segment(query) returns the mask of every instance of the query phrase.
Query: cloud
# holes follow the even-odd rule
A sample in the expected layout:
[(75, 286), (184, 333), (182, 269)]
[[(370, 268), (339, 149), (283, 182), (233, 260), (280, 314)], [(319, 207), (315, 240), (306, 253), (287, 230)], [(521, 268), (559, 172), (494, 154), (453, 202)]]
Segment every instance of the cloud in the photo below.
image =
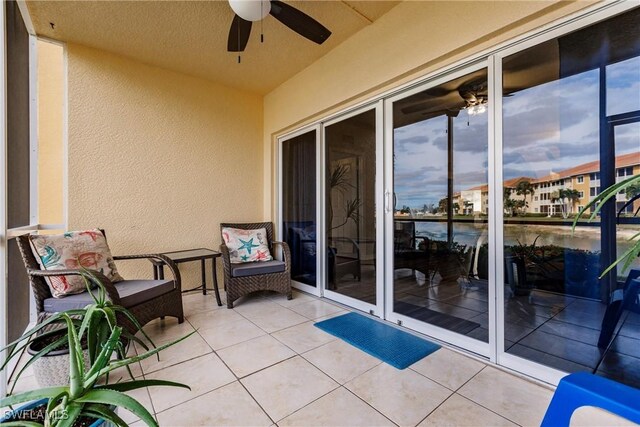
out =
[(417, 178), (427, 176), (429, 172), (442, 172), (446, 167), (422, 166), (416, 170), (396, 171), (394, 175), (394, 180), (397, 182), (413, 181)]
[(488, 133), (487, 114), (483, 114), (478, 116), (467, 117), (467, 113), (463, 113), (456, 119), (454, 127), (454, 151), (459, 152), (484, 153), (488, 153)]
[(474, 186), (486, 184), (488, 180), (488, 172), (485, 170), (477, 170), (479, 171), (474, 171), (459, 173), (454, 173), (454, 186), (456, 191), (469, 188)]
[(558, 144), (564, 141), (578, 140), (598, 129), (599, 125), (598, 120), (599, 93), (598, 88), (598, 72), (590, 71), (578, 75), (547, 83), (523, 90), (511, 97), (504, 98), (503, 105), (503, 144), (506, 149), (523, 149)]
[[(503, 175), (505, 179), (521, 176), (540, 177), (599, 159), (600, 136), (599, 109), (599, 70), (591, 70), (586, 72), (519, 91), (512, 96), (503, 99)], [(394, 130), (395, 178), (398, 205), (421, 206), (425, 203), (437, 203), (446, 193), (447, 146), (446, 116), (441, 116)], [(468, 117), (463, 111), (454, 121), (454, 183), (456, 191), (487, 183), (488, 133), (487, 114)], [(640, 57), (607, 66), (608, 114), (624, 112), (640, 109)], [(640, 151), (640, 123), (616, 127), (616, 154)]]

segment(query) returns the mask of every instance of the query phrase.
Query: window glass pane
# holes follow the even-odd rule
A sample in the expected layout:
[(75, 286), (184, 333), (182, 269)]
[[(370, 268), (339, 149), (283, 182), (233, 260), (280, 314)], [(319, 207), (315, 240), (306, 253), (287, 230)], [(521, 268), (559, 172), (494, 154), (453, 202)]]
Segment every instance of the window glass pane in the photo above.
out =
[(607, 115), (613, 115), (640, 110), (640, 57), (634, 57), (629, 59), (621, 61), (617, 63), (606, 66), (607, 96)]
[(327, 275), (327, 288), (338, 293), (372, 304), (376, 304), (376, 270), (375, 266), (376, 232), (375, 194), (376, 162), (376, 117), (375, 110), (371, 110), (325, 127), (326, 189)]
[[(640, 32), (640, 8), (606, 21), (546, 42), (505, 58), (503, 65), (503, 153), (504, 197), (505, 347), (506, 352), (564, 371), (591, 371), (640, 386), (640, 329), (633, 320), (637, 315), (628, 311), (617, 317), (616, 301), (622, 296), (629, 271), (618, 270), (599, 279), (604, 269), (631, 244), (627, 239), (640, 230), (637, 217), (625, 208), (623, 224), (616, 224), (616, 208), (621, 209), (631, 195), (624, 192), (607, 204), (593, 221), (587, 222), (592, 206), (573, 233), (571, 223), (577, 212), (613, 183), (640, 173), (640, 115), (633, 111), (640, 109)], [(532, 189), (531, 195), (516, 190), (521, 181), (527, 181)], [(629, 123), (614, 121), (606, 116), (626, 113)], [(524, 201), (525, 209), (514, 208), (520, 199)], [(624, 337), (614, 334), (614, 330), (627, 331)], [(601, 105), (608, 105), (601, 115)], [(636, 259), (633, 266), (640, 267)]]
[(482, 69), (400, 100), (393, 104), (394, 193), (394, 312), (488, 343), (488, 184), (487, 69)]
[(283, 235), (291, 250), (292, 262), (292, 280), (316, 287), (316, 224), (316, 131), (311, 131), (304, 134), (282, 142), (282, 195)]

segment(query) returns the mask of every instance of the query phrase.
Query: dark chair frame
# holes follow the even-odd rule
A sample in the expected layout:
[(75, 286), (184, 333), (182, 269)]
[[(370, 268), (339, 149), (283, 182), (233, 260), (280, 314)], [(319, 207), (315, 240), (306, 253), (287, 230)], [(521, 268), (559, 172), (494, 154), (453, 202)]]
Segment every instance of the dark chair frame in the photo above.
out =
[[(425, 236), (417, 236), (415, 230), (415, 222), (411, 221), (396, 221), (394, 225), (394, 269), (411, 269), (413, 272), (418, 271), (423, 274), (431, 280), (435, 272), (437, 266), (433, 254), (432, 242)], [(398, 226), (405, 235), (398, 235)]]
[(253, 292), (265, 290), (275, 291), (286, 295), (288, 300), (292, 299), (291, 278), (291, 256), (288, 243), (274, 240), (273, 224), (269, 222), (263, 223), (221, 223), (220, 226), (221, 231), (225, 227), (247, 230), (253, 230), (262, 228), (266, 229), (269, 248), (272, 254), (275, 254), (274, 249), (276, 246), (280, 246), (285, 264), (285, 271), (283, 272), (240, 277), (232, 277), (232, 272), (229, 251), (228, 247), (224, 243), (220, 245), (220, 251), (222, 255), (222, 261), (224, 272), (224, 282), (228, 309), (232, 308), (236, 300)]
[[(181, 279), (179, 271), (175, 263), (166, 256), (159, 254), (142, 254), (138, 255), (114, 256), (113, 260), (158, 259), (165, 263), (172, 272), (174, 287), (171, 291), (131, 307), (127, 307), (141, 326), (159, 317), (169, 316), (176, 317), (179, 324), (184, 322), (181, 288)], [(78, 275), (87, 277), (87, 273), (79, 269), (53, 270), (42, 270), (32, 251), (28, 235), (24, 235), (17, 238), (17, 243), (25, 265), (35, 299), (38, 318), (39, 323), (52, 314), (44, 311), (44, 301), (52, 296), (49, 287), (44, 277), (68, 275)], [(112, 282), (100, 272), (92, 271), (94, 276), (101, 281), (111, 301), (117, 305), (121, 305), (121, 300), (117, 290)], [(123, 316), (117, 319), (130, 333), (135, 334), (139, 329)]]
[[(330, 289), (335, 290), (340, 280), (347, 274), (353, 275), (354, 280), (361, 281), (361, 269), (360, 248), (358, 244), (354, 239), (346, 237), (330, 237), (328, 250), (330, 257)], [(351, 243), (352, 251), (349, 255), (340, 253), (337, 247), (341, 243)]]

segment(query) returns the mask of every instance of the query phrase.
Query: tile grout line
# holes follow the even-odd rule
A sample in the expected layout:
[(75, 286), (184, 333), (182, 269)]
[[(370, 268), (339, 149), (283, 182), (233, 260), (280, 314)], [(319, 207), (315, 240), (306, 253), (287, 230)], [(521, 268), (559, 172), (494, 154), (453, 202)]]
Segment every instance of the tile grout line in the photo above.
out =
[[(258, 406), (271, 422), (275, 424), (273, 420), (250, 392), (246, 388), (234, 371), (233, 371), (219, 354), (210, 345), (199, 332), (199, 329), (196, 329), (191, 323), (185, 315), (185, 318), (194, 329), (196, 332), (205, 342), (211, 349), (211, 351), (222, 363), (225, 367), (235, 378), (235, 380), (229, 383), (220, 386), (208, 391), (207, 392), (189, 399), (176, 405), (167, 408), (160, 412), (161, 413), (177, 407), (221, 388), (237, 382), (248, 394), (251, 398)], [(193, 358), (170, 366), (176, 366), (187, 361), (197, 359)], [(252, 373), (242, 378), (245, 378), (254, 374)], [(237, 313), (244, 318), (241, 313), (235, 312)], [(210, 353), (205, 353), (207, 354), (199, 356), (200, 357), (204, 356)], [(219, 309), (223, 309), (224, 307), (218, 308)], [(152, 404), (153, 405), (152, 399), (150, 399)], [(251, 321), (245, 318), (245, 320)], [(161, 371), (159, 370), (154, 372)], [(226, 348), (232, 347), (230, 346)], [(277, 363), (283, 362), (281, 361)]]
[[(239, 382), (238, 378), (232, 370), (228, 367), (224, 361), (210, 345), (199, 332), (199, 328), (196, 328), (185, 315), (185, 319), (194, 330), (197, 335), (202, 339), (211, 350), (212, 351), (206, 353), (162, 368), (148, 373), (149, 374), (159, 372), (167, 368), (174, 367), (184, 363), (189, 362), (208, 355), (212, 353), (218, 358), (236, 379), (234, 380)], [(162, 411), (155, 413), (155, 406), (150, 394), (147, 387), (151, 404), (154, 409), (154, 415), (165, 412), (169, 410), (177, 407), (221, 388), (233, 383), (234, 381), (229, 382), (229, 383), (221, 385), (196, 396), (194, 396), (182, 402), (164, 409)], [(143, 369), (143, 375), (145, 374)]]
[[(376, 412), (378, 413), (386, 419), (390, 421), (393, 425), (398, 426), (399, 426), (399, 424), (395, 422), (373, 406), (373, 405), (363, 399), (344, 385), (340, 386), (343, 388), (372, 409)], [(348, 381), (351, 382), (352, 380)]]
[[(480, 375), (481, 371), (482, 372), (491, 366), (487, 365), (473, 376), (456, 390), (454, 393), (462, 397), (495, 414), (511, 422), (516, 425), (521, 426), (519, 423), (506, 416), (495, 411), (478, 402), (473, 399), (462, 394), (457, 392), (460, 390), (467, 384), (475, 378)], [(502, 371), (505, 372), (507, 371)]]
[(340, 384), (336, 382), (337, 386), (329, 391), (314, 399), (301, 407), (297, 409), (293, 412), (285, 416), (276, 422), (280, 422), (305, 408), (314, 403), (320, 399), (330, 394), (336, 390), (338, 390), (341, 386)]

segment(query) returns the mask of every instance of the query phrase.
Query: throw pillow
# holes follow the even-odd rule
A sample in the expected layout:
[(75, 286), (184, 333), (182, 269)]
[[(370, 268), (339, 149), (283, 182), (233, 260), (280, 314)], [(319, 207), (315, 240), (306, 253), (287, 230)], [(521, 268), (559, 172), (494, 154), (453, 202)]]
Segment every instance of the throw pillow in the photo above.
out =
[(265, 228), (250, 230), (239, 229), (224, 227), (222, 230), (222, 234), (225, 245), (229, 248), (230, 262), (235, 263), (239, 263), (263, 261), (267, 261), (274, 260), (269, 250), (267, 235)]
[[(84, 268), (101, 272), (114, 283), (124, 279), (119, 275), (104, 235), (98, 228), (91, 230), (67, 232), (63, 234), (51, 235), (34, 235), (29, 237), (33, 253), (41, 267), (46, 270), (75, 269)], [(73, 294), (81, 293), (86, 289), (84, 281), (81, 276), (53, 276), (46, 279), (53, 296), (58, 298)]]

